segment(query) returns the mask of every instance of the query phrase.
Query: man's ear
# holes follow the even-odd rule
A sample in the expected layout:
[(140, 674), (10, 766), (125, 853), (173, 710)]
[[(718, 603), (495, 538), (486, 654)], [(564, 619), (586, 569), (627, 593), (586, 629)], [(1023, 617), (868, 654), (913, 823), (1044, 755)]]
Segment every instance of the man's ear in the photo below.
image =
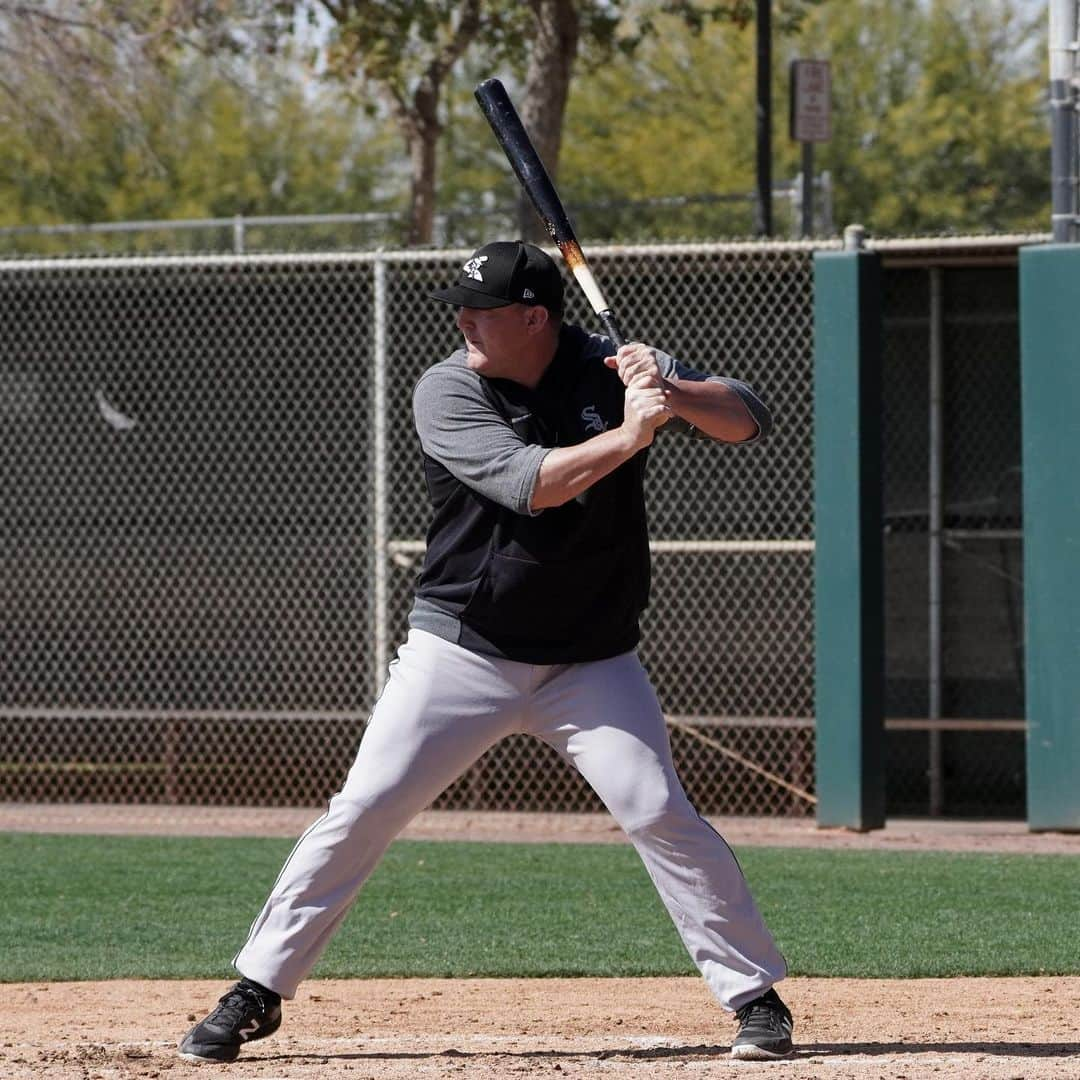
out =
[(541, 305), (532, 305), (527, 308), (526, 319), (526, 326), (529, 333), (534, 334), (541, 332), (550, 322), (550, 313), (547, 308)]

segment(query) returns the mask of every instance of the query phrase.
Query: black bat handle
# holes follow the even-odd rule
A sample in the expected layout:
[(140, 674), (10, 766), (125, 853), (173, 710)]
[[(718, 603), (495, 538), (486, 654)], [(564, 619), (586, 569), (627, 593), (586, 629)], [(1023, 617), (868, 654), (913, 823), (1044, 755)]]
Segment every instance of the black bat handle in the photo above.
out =
[(605, 310), (597, 313), (598, 317), (602, 323), (607, 334), (614, 343), (617, 348), (627, 344), (628, 340), (621, 327), (613, 314), (610, 310)]

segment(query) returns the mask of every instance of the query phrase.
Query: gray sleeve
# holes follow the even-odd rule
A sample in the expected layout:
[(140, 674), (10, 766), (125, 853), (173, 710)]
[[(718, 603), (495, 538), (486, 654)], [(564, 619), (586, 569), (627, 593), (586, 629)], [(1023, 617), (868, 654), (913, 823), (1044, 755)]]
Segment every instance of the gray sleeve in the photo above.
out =
[[(660, 350), (655, 350), (658, 363), (664, 378), (674, 381), (708, 381), (721, 382), (736, 392), (758, 426), (758, 433), (736, 444), (742, 446), (765, 439), (772, 429), (772, 417), (769, 409), (748, 384), (737, 379), (706, 374), (689, 367)], [(658, 431), (663, 432), (669, 429), (701, 436), (693, 426), (686, 421), (677, 418), (662, 426)]]
[(413, 408), (416, 427), (424, 452), (444, 466), (455, 478), (486, 497), (516, 513), (535, 516), (530, 505), (540, 465), (549, 448), (526, 443), (514, 430), (510, 422), (499, 414), (483, 394), (479, 376), (464, 367), (443, 362), (431, 368), (420, 378), (413, 392)]

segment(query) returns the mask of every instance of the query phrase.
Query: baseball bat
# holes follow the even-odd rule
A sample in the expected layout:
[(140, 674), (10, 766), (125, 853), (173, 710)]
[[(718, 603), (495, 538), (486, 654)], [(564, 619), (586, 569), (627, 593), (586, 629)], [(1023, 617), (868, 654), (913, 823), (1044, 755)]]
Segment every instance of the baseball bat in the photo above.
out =
[(571, 272), (609, 336), (618, 348), (627, 340), (603, 295), (589, 267), (559, 196), (501, 81), (491, 77), (477, 85), (474, 94), (523, 189), (528, 196)]

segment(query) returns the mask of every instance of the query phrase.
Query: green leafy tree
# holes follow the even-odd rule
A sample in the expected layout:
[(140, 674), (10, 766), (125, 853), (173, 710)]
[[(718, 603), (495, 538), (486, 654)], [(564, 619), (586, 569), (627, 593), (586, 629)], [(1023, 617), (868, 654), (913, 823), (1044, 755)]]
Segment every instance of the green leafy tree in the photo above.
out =
[[(816, 169), (831, 171), (835, 221), (859, 221), (879, 234), (1041, 228), (1047, 214), (1049, 138), (1045, 107), (1043, 14), (1016, 0), (847, 0), (804, 9), (801, 20), (779, 21), (774, 49), (774, 173), (793, 178), (800, 169), (799, 147), (787, 137), (788, 60), (799, 57), (830, 59), (833, 79), (833, 139), (816, 147)], [(583, 65), (569, 106), (561, 188), (571, 204), (610, 203), (614, 209), (601, 215), (584, 209), (576, 216), (584, 234), (592, 238), (717, 236), (749, 230), (748, 202), (755, 176), (754, 38), (751, 27), (732, 21), (711, 23), (696, 33), (681, 19), (657, 15), (630, 60), (617, 52), (606, 65)], [(640, 206), (618, 213), (619, 202), (690, 198), (684, 207)], [(736, 202), (705, 203), (732, 195)]]
[[(593, 239), (619, 239), (629, 236), (677, 239), (739, 232), (742, 222), (748, 224), (755, 165), (754, 115), (755, 75), (753, 32), (735, 22), (712, 23), (697, 30), (676, 17), (653, 19), (649, 35), (637, 43), (631, 55), (618, 52), (607, 64), (586, 66), (577, 82), (568, 113), (562, 188), (569, 203), (582, 208), (575, 213), (581, 232)], [(700, 200), (698, 204), (665, 206), (661, 201), (683, 199)], [(606, 203), (612, 208), (605, 212), (584, 208)], [(634, 203), (623, 213), (618, 212), (619, 203)], [(732, 196), (732, 203), (706, 200)]]
[(857, 221), (879, 234), (952, 232), (1040, 228), (1048, 217), (1049, 137), (1045, 100), (1043, 13), (1013, 0), (934, 0), (929, 5), (911, 0), (852, 0), (822, 7), (808, 22), (798, 46), (803, 53), (833, 60), (833, 140), (819, 148), (818, 162), (833, 173), (836, 220)]
[[(521, 116), (552, 176), (558, 175), (563, 122), (577, 55), (584, 45), (601, 64), (617, 51), (626, 56), (657, 35), (656, 19), (676, 20), (696, 31), (718, 20), (743, 24), (754, 16), (754, 0), (705, 3), (698, 0), (669, 0), (644, 4), (637, 0), (529, 0), (525, 4), (508, 0), (386, 0), (377, 4), (354, 0), (308, 0), (295, 6), (294, 12), (321, 13), (330, 19), (330, 46), (327, 53), (327, 71), (346, 82), (358, 80), (376, 93), (404, 136), (410, 161), (410, 242), (430, 242), (437, 199), (439, 143), (446, 127), (445, 95), (453, 73), (467, 53), (482, 54), (490, 72), (503, 66), (523, 80)], [(781, 25), (794, 26), (818, 0), (780, 0)], [(536, 235), (535, 216), (522, 202), (518, 213), (522, 231)]]
[(328, 72), (342, 80), (362, 79), (365, 86), (373, 89), (404, 137), (409, 158), (411, 182), (408, 243), (428, 243), (432, 238), (436, 196), (438, 142), (443, 130), (440, 102), (445, 82), (456, 63), (476, 39), (497, 34), (499, 19), (486, 10), (482, 0), (436, 0), (427, 4), (406, 0), (369, 3), (358, 0), (323, 0), (319, 6), (332, 20), (331, 43), (327, 54)]
[(391, 149), (380, 128), (336, 87), (315, 85), (292, 51), (278, 46), (292, 44), (276, 4), (199, 3), (194, 0), (89, 0), (84, 4), (0, 2), (0, 53), (5, 59), (0, 81), (0, 222), (15, 224), (286, 212), (370, 209), (386, 204), (385, 164)]
[[(528, 47), (521, 117), (552, 177), (558, 174), (565, 114), (579, 50), (583, 50), (588, 69), (605, 70), (617, 57), (622, 78), (636, 75), (638, 53), (647, 52), (661, 57), (673, 30), (676, 36), (698, 38), (710, 27), (722, 24), (744, 29), (754, 18), (756, 5), (753, 0), (705, 3), (700, 0), (666, 0), (662, 3), (643, 4), (632, 0), (529, 0), (534, 23)], [(780, 0), (775, 4), (780, 32), (791, 33), (819, 0)], [(523, 193), (519, 195), (519, 218), (521, 234), (538, 240), (542, 234), (536, 216)], [(633, 73), (628, 69), (628, 61), (634, 61)]]
[(386, 203), (381, 194), (390, 140), (357, 109), (324, 89), (314, 96), (300, 82), (268, 63), (261, 72), (250, 72), (243, 87), (197, 56), (180, 66), (151, 93), (144, 93), (135, 115), (119, 115), (104, 105), (83, 110), (79, 136), (39, 130), (31, 134), (15, 126), (0, 126), (0, 219), (6, 223), (219, 217), (238, 214), (319, 212), (378, 208)]
[[(412, 242), (429, 242), (435, 211), (514, 202), (518, 190), (471, 97), (476, 79), (498, 73), (508, 80), (541, 153), (571, 204), (749, 195), (754, 186), (754, 1), (510, 0), (385, 0), (89, 0), (85, 5), (0, 0), (0, 48), (8, 58), (0, 80), (0, 214), (9, 221), (219, 214), (402, 206), (405, 180)], [(774, 102), (787, 101), (787, 58), (813, 55), (833, 61), (834, 137), (817, 149), (817, 167), (832, 172), (836, 221), (861, 221), (877, 233), (1042, 227), (1048, 203), (1043, 12), (1020, 0), (792, 0), (774, 5)], [(721, 205), (672, 211), (584, 218), (586, 236), (730, 234), (746, 207), (721, 215)], [(791, 176), (799, 169), (798, 150), (785, 136), (782, 104), (773, 115), (777, 174)], [(393, 133), (406, 142), (407, 160), (401, 160)]]

